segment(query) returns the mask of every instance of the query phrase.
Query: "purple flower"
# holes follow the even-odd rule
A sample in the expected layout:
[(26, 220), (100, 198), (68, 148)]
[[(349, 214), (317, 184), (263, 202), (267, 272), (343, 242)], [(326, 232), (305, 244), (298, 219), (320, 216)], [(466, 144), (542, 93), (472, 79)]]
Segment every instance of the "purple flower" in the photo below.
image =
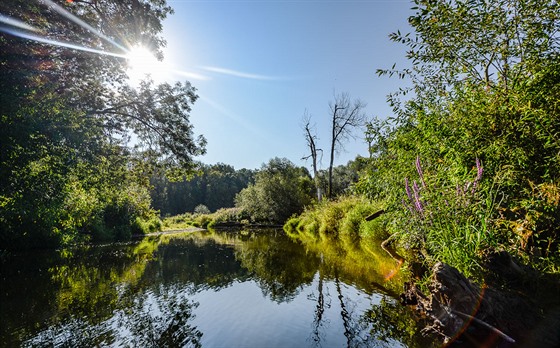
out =
[(419, 198), (418, 200), (415, 201), (415, 207), (418, 212), (418, 213), (422, 214), (423, 212), (423, 207), (422, 203)]
[(483, 172), (483, 168), (481, 163), (479, 159), (477, 158), (475, 159), (477, 170), (477, 174), (476, 181), (477, 181), (481, 180)]
[(420, 195), (419, 193), (420, 189), (415, 180), (413, 183), (414, 203), (416, 210), (420, 213), (424, 212), (423, 211), (423, 206), (420, 200)]
[(408, 178), (405, 178), (405, 189), (408, 197), (411, 202), (413, 200), (412, 195), (410, 189)]
[(477, 175), (473, 183), (472, 191), (472, 194), (474, 194), (478, 183), (481, 180), (483, 172), (483, 168), (481, 163), (479, 159), (477, 158), (476, 157), (475, 161), (477, 169)]
[(419, 195), (420, 189), (416, 181), (414, 181), (413, 184), (413, 190), (414, 196), (416, 199)]

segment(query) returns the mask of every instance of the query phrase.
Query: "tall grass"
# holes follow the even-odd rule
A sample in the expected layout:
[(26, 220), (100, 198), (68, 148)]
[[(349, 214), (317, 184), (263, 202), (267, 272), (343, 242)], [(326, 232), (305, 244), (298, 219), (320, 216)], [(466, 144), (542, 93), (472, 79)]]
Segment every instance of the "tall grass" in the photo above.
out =
[(485, 188), (480, 184), (483, 172), (482, 163), (476, 158), (476, 172), (472, 174), (472, 179), (464, 178), (462, 183), (446, 184), (436, 173), (431, 175), (424, 175), (419, 158), (417, 158), (416, 167), (421, 185), (415, 182), (411, 186), (408, 179), (404, 180), (404, 189), (406, 196), (403, 201), (403, 208), (397, 216), (396, 230), (393, 231), (400, 241), (413, 247), (425, 249), (431, 261), (442, 261), (458, 269), (467, 276), (475, 277), (480, 276), (483, 270), (482, 262), (485, 250), (500, 248), (504, 236), (499, 234), (492, 222), (497, 211), (496, 191), (492, 186)]
[(385, 238), (387, 233), (384, 227), (384, 221), (383, 216), (372, 221), (365, 221), (365, 218), (371, 214), (381, 210), (381, 204), (371, 202), (365, 198), (353, 196), (346, 196), (333, 201), (324, 201), (312, 207), (308, 207), (301, 215), (292, 217), (285, 223), (284, 228), (287, 234), (293, 237), (311, 238), (319, 240), (339, 239), (350, 245), (357, 242), (361, 237), (366, 236), (374, 238)]

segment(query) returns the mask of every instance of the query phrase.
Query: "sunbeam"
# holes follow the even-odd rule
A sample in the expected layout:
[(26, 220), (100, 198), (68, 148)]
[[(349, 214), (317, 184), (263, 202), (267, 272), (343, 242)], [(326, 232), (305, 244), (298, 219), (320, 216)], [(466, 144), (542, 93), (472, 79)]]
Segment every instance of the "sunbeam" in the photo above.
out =
[(3, 23), (7, 24), (11, 26), (18, 27), (18, 28), (30, 31), (39, 32), (40, 30), (28, 24), (16, 19), (0, 14), (0, 22)]
[[(0, 14), (0, 22), (10, 27), (0, 27), (0, 31), (20, 38), (56, 46), (108, 56), (120, 58), (127, 60), (129, 80), (132, 85), (138, 85), (141, 80), (149, 75), (154, 79), (162, 82), (172, 74), (198, 80), (210, 80), (210, 77), (200, 74), (188, 71), (175, 69), (158, 60), (152, 52), (140, 46), (136, 46), (129, 48), (124, 47), (91, 26), (59, 5), (50, 0), (37, 0), (43, 5), (48, 7), (67, 19), (79, 25), (98, 37), (109, 43), (115, 47), (123, 51), (122, 54), (84, 46), (70, 42), (60, 41), (51, 39), (39, 34), (33, 34), (29, 32), (41, 32), (41, 30), (17, 19), (4, 15)], [(210, 68), (206, 70), (250, 78), (266, 79), (268, 77), (241, 73), (231, 70), (215, 68)]]
[(88, 30), (89, 31), (107, 42), (124, 51), (128, 52), (128, 49), (117, 43), (113, 40), (97, 30), (82, 20), (66, 10), (57, 4), (50, 0), (39, 0), (39, 2), (45, 5), (51, 7), (55, 11), (66, 18)]
[(126, 59), (126, 55), (91, 48), (78, 45), (71, 43), (53, 40), (43, 37), (26, 33), (12, 29), (8, 28), (0, 28), (0, 31), (5, 32), (14, 36), (26, 39), (44, 43), (57, 46), (64, 47), (77, 50), (89, 52), (97, 54), (122, 58)]
[(201, 101), (206, 103), (219, 112), (237, 123), (249, 131), (255, 136), (261, 138), (265, 140), (270, 141), (265, 131), (248, 122), (220, 104), (199, 93), (199, 97)]
[(207, 76), (200, 74), (186, 71), (180, 70), (171, 70), (171, 72), (177, 75), (185, 77), (196, 80), (205, 81), (211, 80), (211, 78)]
[(240, 71), (229, 69), (217, 67), (207, 66), (202, 66), (201, 69), (211, 72), (215, 72), (218, 73), (247, 79), (260, 80), (283, 80), (286, 79), (282, 77), (278, 77), (263, 75), (248, 73)]

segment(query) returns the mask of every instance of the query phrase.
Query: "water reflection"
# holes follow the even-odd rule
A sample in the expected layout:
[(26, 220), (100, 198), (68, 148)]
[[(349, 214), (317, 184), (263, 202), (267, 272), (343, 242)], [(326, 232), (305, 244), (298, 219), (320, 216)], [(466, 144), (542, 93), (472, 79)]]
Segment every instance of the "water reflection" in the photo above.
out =
[(390, 296), (398, 285), (398, 277), (388, 282), (382, 279), (387, 267), (357, 260), (358, 254), (335, 247), (328, 249), (292, 241), (280, 231), (246, 232), (240, 233), (209, 232), (151, 237), (132, 243), (80, 248), (69, 251), (19, 254), (3, 261), (0, 273), (2, 288), (0, 296), (0, 345), (7, 346), (185, 346), (189, 347), (242, 346), (248, 347), (299, 346), (329, 347), (334, 346), (417, 346), (415, 323), (407, 310), (397, 306)]

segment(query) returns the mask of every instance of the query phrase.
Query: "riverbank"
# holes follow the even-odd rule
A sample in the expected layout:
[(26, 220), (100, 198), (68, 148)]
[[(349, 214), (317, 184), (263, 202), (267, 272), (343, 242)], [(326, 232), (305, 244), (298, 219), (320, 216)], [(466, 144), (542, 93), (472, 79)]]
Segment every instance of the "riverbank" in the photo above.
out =
[(133, 239), (134, 238), (149, 236), (154, 236), (172, 234), (186, 233), (190, 233), (202, 231), (204, 231), (207, 229), (196, 227), (188, 227), (190, 228), (175, 229), (159, 231), (160, 232), (154, 232), (146, 234), (140, 235), (133, 235)]
[(545, 278), (533, 269), (519, 264), (506, 252), (488, 254), (486, 266), (489, 272), (483, 283), (478, 284), (467, 278), (456, 269), (441, 262), (436, 263), (429, 272), (428, 281), (421, 284), (417, 282), (407, 282), (401, 298), (401, 302), (412, 307), (428, 321), (424, 331), (439, 335), (445, 343), (452, 346), (469, 347), (560, 347), (560, 297), (560, 282), (558, 278)]
[[(319, 245), (325, 250), (329, 244), (340, 244), (346, 250), (359, 249), (363, 241), (373, 237), (377, 240), (378, 248), (400, 266), (399, 274), (407, 276), (400, 288), (392, 290), (401, 295), (402, 303), (407, 307), (411, 307), (425, 323), (423, 332), (438, 335), (443, 343), (463, 347), (493, 347), (514, 346), (556, 347), (560, 340), (557, 336), (560, 310), (560, 278), (557, 272), (547, 273), (529, 266), (526, 260), (515, 258), (505, 251), (491, 248), (479, 248), (480, 254), (459, 264), (464, 266), (467, 261), (475, 264), (464, 269), (477, 271), (473, 277), (437, 259), (426, 250), (413, 247), (402, 247), (406, 244), (385, 229), (390, 217), (379, 213), (380, 207), (364, 199), (356, 197), (348, 197), (333, 201), (322, 203), (289, 220), (283, 228), (291, 237)], [(459, 244), (449, 251), (459, 254), (469, 245)], [(377, 262), (372, 259), (363, 262)]]

